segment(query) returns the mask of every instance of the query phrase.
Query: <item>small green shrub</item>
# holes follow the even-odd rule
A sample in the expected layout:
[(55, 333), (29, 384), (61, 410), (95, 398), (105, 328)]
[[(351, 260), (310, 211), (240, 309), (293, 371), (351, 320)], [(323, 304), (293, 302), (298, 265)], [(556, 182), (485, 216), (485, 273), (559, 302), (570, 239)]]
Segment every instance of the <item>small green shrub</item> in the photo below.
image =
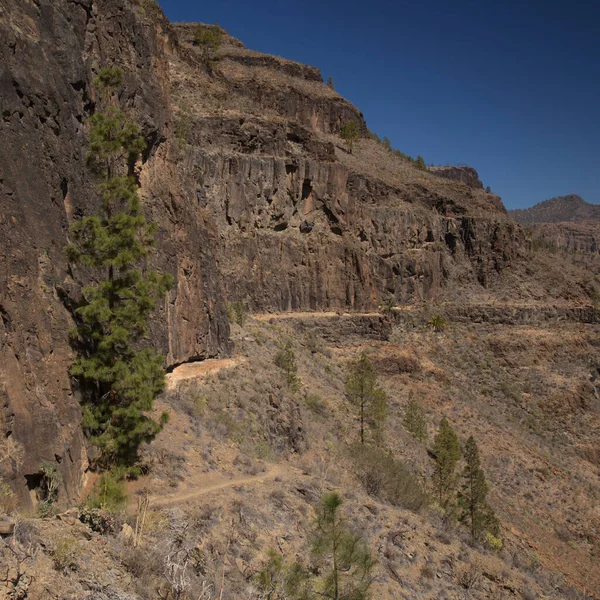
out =
[(318, 414), (322, 415), (326, 414), (327, 410), (327, 404), (319, 395), (315, 394), (311, 394), (305, 396), (304, 400), (307, 407), (312, 411)]
[(488, 531), (484, 536), (484, 541), (486, 546), (495, 552), (500, 552), (503, 547), (503, 540), (500, 538), (495, 536)]
[(447, 326), (447, 322), (445, 318), (440, 314), (436, 314), (429, 318), (427, 326), (437, 332), (443, 331)]
[(403, 424), (409, 433), (418, 440), (424, 442), (427, 438), (427, 424), (424, 410), (421, 404), (416, 400), (411, 392), (409, 396), (409, 400), (404, 413)]
[(88, 507), (116, 513), (121, 512), (127, 505), (128, 498), (123, 477), (120, 473), (107, 472), (102, 474), (95, 484), (92, 492), (86, 502)]

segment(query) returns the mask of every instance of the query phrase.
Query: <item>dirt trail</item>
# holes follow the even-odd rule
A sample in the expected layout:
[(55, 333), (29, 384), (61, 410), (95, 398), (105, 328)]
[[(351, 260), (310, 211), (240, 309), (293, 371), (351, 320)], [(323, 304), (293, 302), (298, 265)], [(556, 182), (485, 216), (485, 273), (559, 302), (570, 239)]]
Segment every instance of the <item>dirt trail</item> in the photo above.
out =
[(350, 317), (362, 317), (383, 316), (380, 312), (360, 313), (350, 313), (348, 312), (340, 313), (332, 311), (320, 312), (304, 311), (306, 312), (294, 312), (272, 313), (263, 313), (251, 314), (251, 317), (259, 321), (268, 321), (271, 319), (291, 319), (314, 318)]
[(232, 487), (259, 484), (275, 479), (277, 477), (285, 478), (290, 476), (300, 474), (299, 470), (283, 465), (271, 465), (269, 470), (254, 476), (246, 476), (229, 479), (223, 477), (219, 480), (204, 485), (200, 480), (192, 485), (173, 494), (153, 496), (150, 497), (150, 506), (155, 508), (160, 507), (165, 507), (183, 503), (213, 492)]
[(200, 361), (182, 364), (166, 375), (166, 383), (167, 389), (175, 389), (180, 381), (188, 379), (199, 378), (234, 366), (245, 362), (246, 358), (241, 356), (224, 359), (208, 359)]

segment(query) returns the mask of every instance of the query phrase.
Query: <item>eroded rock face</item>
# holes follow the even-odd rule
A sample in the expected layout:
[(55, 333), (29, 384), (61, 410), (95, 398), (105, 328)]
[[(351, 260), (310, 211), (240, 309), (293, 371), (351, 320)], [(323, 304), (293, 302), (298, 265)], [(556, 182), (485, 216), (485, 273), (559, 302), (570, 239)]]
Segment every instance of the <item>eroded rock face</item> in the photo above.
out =
[(217, 271), (209, 240), (213, 235), (202, 213), (192, 209), (195, 190), (179, 180), (172, 161), (169, 139), (169, 99), (164, 51), (169, 40), (124, 0), (81, 1), (74, 3), (63, 0), (37, 2), (10, 0), (0, 22), (1, 47), (0, 103), (2, 107), (0, 173), (0, 428), (25, 446), (25, 460), (19, 469), (8, 468), (1, 474), (10, 479), (24, 506), (32, 506), (29, 490), (38, 484), (41, 460), (57, 460), (65, 483), (62, 494), (74, 499), (81, 485), (87, 460), (77, 395), (67, 373), (73, 358), (67, 335), (73, 324), (71, 313), (81, 287), (92, 275), (83, 270), (69, 270), (62, 249), (67, 241), (68, 228), (74, 218), (93, 212), (99, 200), (93, 179), (85, 165), (86, 119), (93, 109), (94, 97), (91, 82), (95, 71), (109, 63), (123, 67), (127, 77), (121, 101), (139, 118), (149, 147), (140, 170), (149, 214), (159, 225), (159, 250), (151, 261), (176, 276), (176, 288), (159, 309), (152, 327), (154, 344), (172, 363), (228, 351), (228, 328)]
[(483, 189), (483, 185), (476, 170), (474, 168), (466, 166), (442, 166), (438, 167), (430, 167), (429, 171), (437, 176), (464, 183), (470, 187), (475, 188)]

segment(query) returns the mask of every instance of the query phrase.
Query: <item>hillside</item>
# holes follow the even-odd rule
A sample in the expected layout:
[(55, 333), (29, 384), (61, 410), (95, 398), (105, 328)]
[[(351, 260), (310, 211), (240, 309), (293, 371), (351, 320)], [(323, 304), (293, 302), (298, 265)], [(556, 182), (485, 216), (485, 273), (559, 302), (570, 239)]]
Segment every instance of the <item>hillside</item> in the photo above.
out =
[[(22, 460), (0, 458), (0, 490), (0, 515), (0, 598), (181, 599), (173, 584), (174, 562), (184, 557), (183, 581), (191, 599), (267, 598), (256, 582), (269, 548), (308, 565), (312, 522), (322, 494), (336, 490), (343, 495), (348, 518), (359, 528), (376, 560), (372, 598), (600, 598), (598, 570), (600, 467), (597, 343), (599, 330), (600, 262), (593, 253), (556, 253), (531, 239), (469, 166), (421, 170), (372, 136), (360, 110), (327, 86), (317, 68), (253, 51), (228, 34), (209, 62), (194, 40), (197, 23), (169, 23), (153, 0), (41, 0), (35, 3), (6, 0), (0, 18), (1, 56), (0, 248), (0, 452), (14, 442), (23, 450)], [(155, 411), (167, 410), (171, 418), (155, 442), (143, 448), (142, 478), (128, 482), (128, 504), (96, 521), (83, 506), (99, 475), (89, 467), (93, 452), (81, 429), (80, 391), (68, 372), (75, 355), (69, 337), (82, 288), (95, 278), (89, 269), (66, 262), (69, 226), (100, 204), (96, 180), (86, 164), (90, 117), (98, 107), (93, 78), (105, 65), (117, 65), (126, 74), (118, 100), (141, 126), (148, 147), (136, 167), (146, 214), (158, 225), (157, 247), (147, 266), (172, 274), (176, 284), (155, 312), (146, 342), (164, 355), (169, 381)], [(501, 523), (502, 549), (471, 542), (465, 527), (446, 517), (431, 498), (432, 442), (442, 417), (448, 417), (463, 443), (470, 434), (477, 438), (490, 488), (490, 501)], [(375, 450), (375, 465), (394, 463), (403, 484), (387, 495), (356, 466), (357, 415), (345, 392), (348, 365), (365, 349), (388, 399), (383, 450)], [(53, 513), (39, 516), (43, 461), (52, 461), (62, 481)], [(429, 438), (417, 442), (403, 427), (403, 415), (411, 393), (424, 406)], [(289, 340), (298, 365), (298, 391), (288, 386), (274, 358)], [(150, 500), (143, 543), (131, 544), (140, 497)], [(589, 205), (573, 199), (553, 204), (552, 214), (587, 214)], [(355, 120), (360, 136), (351, 152), (340, 136), (341, 125)], [(2, 510), (14, 513), (15, 533), (3, 533)], [(238, 318), (231, 306), (243, 306), (248, 318)]]
[(529, 230), (532, 242), (538, 245), (542, 245), (552, 251), (560, 250), (569, 252), (598, 253), (600, 248), (600, 206), (585, 202), (579, 195), (568, 195), (547, 200), (527, 209), (512, 210), (508, 212), (518, 223)]
[(576, 222), (585, 221), (600, 221), (600, 206), (589, 203), (576, 194), (552, 198), (537, 204), (530, 208), (526, 209), (516, 209), (508, 212), (517, 222), (523, 226), (545, 223)]

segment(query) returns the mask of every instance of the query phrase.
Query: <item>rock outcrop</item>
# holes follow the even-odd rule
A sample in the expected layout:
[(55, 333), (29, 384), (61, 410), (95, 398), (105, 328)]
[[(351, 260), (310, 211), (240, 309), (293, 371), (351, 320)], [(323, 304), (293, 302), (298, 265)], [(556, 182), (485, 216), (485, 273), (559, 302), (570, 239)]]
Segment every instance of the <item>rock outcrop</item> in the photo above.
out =
[(470, 187), (477, 189), (483, 189), (483, 185), (476, 170), (474, 168), (466, 166), (441, 166), (437, 167), (429, 167), (429, 171), (437, 176), (456, 181), (459, 181), (464, 183)]

